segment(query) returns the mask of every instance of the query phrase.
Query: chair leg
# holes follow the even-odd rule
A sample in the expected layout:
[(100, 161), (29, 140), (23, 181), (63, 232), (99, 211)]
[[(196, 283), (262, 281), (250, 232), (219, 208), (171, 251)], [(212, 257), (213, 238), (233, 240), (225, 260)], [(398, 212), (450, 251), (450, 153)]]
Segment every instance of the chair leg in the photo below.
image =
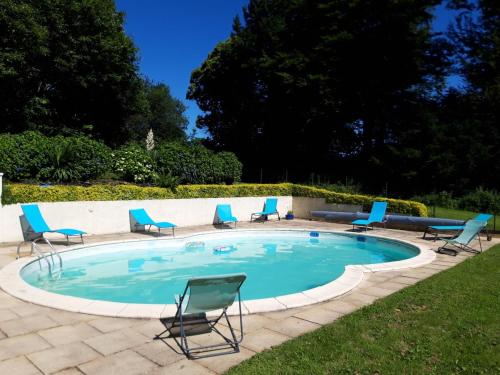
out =
[(175, 237), (175, 227), (172, 227), (172, 236)]

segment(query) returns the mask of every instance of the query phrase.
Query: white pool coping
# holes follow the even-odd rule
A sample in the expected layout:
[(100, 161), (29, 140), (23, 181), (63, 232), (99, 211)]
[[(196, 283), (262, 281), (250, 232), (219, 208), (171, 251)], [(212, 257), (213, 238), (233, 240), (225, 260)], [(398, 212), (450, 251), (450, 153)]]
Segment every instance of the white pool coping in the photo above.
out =
[[(404, 240), (370, 234), (360, 233), (353, 234), (339, 231), (321, 230), (312, 230), (308, 228), (277, 228), (275, 229), (253, 229), (231, 230), (230, 233), (253, 232), (286, 231), (329, 233), (350, 236), (361, 235), (403, 244), (409, 245), (418, 249), (420, 254), (406, 260), (373, 264), (357, 265), (347, 265), (343, 274), (336, 279), (324, 285), (297, 293), (269, 298), (242, 301), (242, 310), (244, 314), (262, 313), (281, 310), (309, 305), (332, 299), (347, 293), (360, 284), (366, 274), (376, 272), (398, 270), (420, 267), (430, 263), (436, 258), (436, 254), (427, 246)], [(176, 308), (175, 304), (144, 304), (122, 303), (88, 299), (63, 295), (50, 292), (34, 287), (23, 280), (20, 273), (23, 268), (30, 263), (39, 259), (32, 256), (19, 259), (5, 266), (0, 272), (0, 288), (15, 297), (27, 302), (62, 310), (81, 313), (114, 317), (133, 318), (157, 318), (175, 316)], [(92, 244), (72, 246), (58, 252), (62, 253), (97, 246), (128, 242), (142, 242), (151, 240), (151, 239), (111, 241)], [(168, 241), (185, 239), (203, 235), (221, 233), (220, 231), (207, 231), (183, 236), (155, 239), (159, 241)], [(233, 315), (238, 314), (238, 305), (236, 301), (228, 310), (228, 314)]]

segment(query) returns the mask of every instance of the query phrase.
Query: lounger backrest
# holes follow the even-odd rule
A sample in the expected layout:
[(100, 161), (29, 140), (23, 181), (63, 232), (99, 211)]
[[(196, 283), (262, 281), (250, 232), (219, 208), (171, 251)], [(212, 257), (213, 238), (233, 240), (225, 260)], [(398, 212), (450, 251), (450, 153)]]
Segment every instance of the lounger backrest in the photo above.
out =
[(132, 209), (128, 212), (132, 215), (139, 225), (147, 225), (154, 224), (154, 222), (149, 216), (145, 210), (141, 208), (142, 209)]
[(277, 198), (267, 198), (265, 204), (264, 212), (271, 213), (275, 213), (277, 210)]
[(33, 232), (38, 233), (49, 232), (50, 229), (44, 219), (37, 204), (30, 204), (26, 205), (21, 206), (23, 213)]
[(213, 276), (190, 279), (187, 284), (188, 300), (184, 312), (188, 314), (195, 313), (199, 313), (221, 309), (228, 307), (233, 304), (242, 284), (246, 278), (246, 274), (231, 274), (233, 275)]
[(372, 206), (371, 212), (368, 220), (372, 222), (382, 222), (384, 218), (387, 207), (387, 202), (381, 202), (375, 201)]
[(464, 245), (468, 245), (478, 234), (487, 224), (485, 221), (470, 220), (466, 222), (463, 230), (460, 235), (453, 240)]
[(490, 214), (488, 214), (480, 213), (482, 214), (478, 214), (473, 220), (478, 221), (482, 221), (487, 222), (494, 216)]
[(216, 208), (218, 217), (223, 221), (228, 221), (232, 220), (232, 216), (231, 207), (229, 204), (218, 204)]

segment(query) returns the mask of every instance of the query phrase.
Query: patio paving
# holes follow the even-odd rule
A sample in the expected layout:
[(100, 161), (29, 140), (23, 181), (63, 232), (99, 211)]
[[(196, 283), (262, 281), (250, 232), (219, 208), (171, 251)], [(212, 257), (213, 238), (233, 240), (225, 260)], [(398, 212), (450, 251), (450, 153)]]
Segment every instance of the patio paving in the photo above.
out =
[[(271, 348), (297, 336), (316, 329), (377, 300), (451, 267), (474, 255), (462, 251), (455, 257), (438, 253), (433, 263), (417, 268), (404, 270), (367, 273), (361, 284), (347, 294), (322, 303), (282, 311), (254, 314), (244, 316), (244, 330), (245, 334), (240, 353), (198, 360), (187, 360), (171, 338), (164, 341), (153, 340), (155, 335), (163, 331), (163, 326), (158, 320), (114, 318), (67, 312), (36, 305), (19, 300), (0, 290), (0, 374), (18, 375), (31, 374), (170, 374), (221, 374), (233, 366), (261, 351)], [(321, 230), (347, 230), (352, 226), (317, 221), (296, 220), (290, 221), (239, 224), (237, 229), (302, 228)], [(377, 229), (374, 234), (430, 245), (433, 250), (443, 243), (420, 239), (422, 233), (387, 229)], [(149, 234), (126, 233), (86, 237), (86, 243), (126, 239), (153, 239)], [(14, 260), (16, 244), (0, 246), (0, 268)], [(177, 229), (177, 235), (213, 230), (213, 225)], [(202, 344), (214, 341), (214, 335), (192, 336), (192, 342)], [(490, 242), (483, 241), (483, 248), (488, 248), (500, 241), (497, 237)], [(231, 317), (231, 323), (236, 322), (236, 317)]]

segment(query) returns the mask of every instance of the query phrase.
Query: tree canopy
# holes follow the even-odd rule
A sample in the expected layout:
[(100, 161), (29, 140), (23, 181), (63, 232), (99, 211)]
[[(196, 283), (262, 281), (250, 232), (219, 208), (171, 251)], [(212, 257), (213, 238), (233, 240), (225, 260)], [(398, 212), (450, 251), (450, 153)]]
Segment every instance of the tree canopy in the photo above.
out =
[(139, 136), (129, 132), (137, 130), (126, 125), (140, 118), (166, 137), (179, 138), (186, 124), (181, 103), (171, 97), (167, 85), (144, 83), (138, 72), (137, 48), (124, 31), (124, 14), (117, 11), (113, 0), (49, 0), (39, 1), (17, 0), (0, 0), (0, 115), (0, 123), (3, 131), (18, 133), (25, 130), (38, 130), (48, 135), (82, 133), (104, 140), (110, 144), (120, 144)]
[[(259, 179), (263, 170), (276, 179), (283, 178), (285, 172), (291, 180), (305, 181), (312, 174), (321, 174), (334, 180), (352, 177), (377, 194), (389, 185), (393, 193), (410, 194), (420, 191), (449, 188), (459, 192), (482, 184), (492, 186), (485, 167), (493, 162), (498, 146), (496, 132), (474, 119), (471, 113), (494, 119), (484, 99), (473, 99), (472, 92), (490, 96), (497, 92), (498, 40), (498, 1), (469, 2), (460, 0), (450, 2), (450, 6), (462, 9), (461, 17), (470, 18), (455, 30), (455, 37), (432, 32), (433, 13), (440, 0), (385, 0), (381, 1), (323, 0), (250, 0), (243, 13), (243, 20), (234, 19), (232, 36), (217, 45), (200, 67), (193, 72), (187, 98), (195, 100), (204, 112), (197, 120), (197, 126), (210, 132), (212, 145), (236, 152), (243, 162), (247, 179)], [(458, 68), (475, 89), (466, 91), (446, 89), (446, 78)], [(485, 174), (481, 177), (473, 176), (475, 167)], [(467, 158), (463, 158), (464, 147), (468, 149)], [(490, 103), (499, 103), (496, 97)], [(482, 16), (474, 19), (478, 11)]]
[[(251, 0), (244, 10), (244, 22), (235, 21), (231, 37), (217, 46), (200, 68), (193, 72), (188, 97), (195, 100), (205, 113), (198, 120), (198, 126), (209, 130), (215, 145), (235, 151), (242, 158), (247, 174), (262, 168), (273, 169), (286, 168), (297, 178), (304, 178), (311, 172), (342, 175), (358, 159), (364, 172), (376, 169), (385, 173), (378, 160), (389, 153), (391, 145), (397, 143), (409, 121), (413, 121), (411, 114), (424, 109), (419, 103), (435, 82), (442, 80), (446, 69), (444, 41), (434, 37), (430, 29), (431, 16), (430, 8), (440, 1), (389, 0), (379, 1), (325, 0), (321, 1)], [(243, 134), (246, 141), (243, 145), (239, 140)]]

